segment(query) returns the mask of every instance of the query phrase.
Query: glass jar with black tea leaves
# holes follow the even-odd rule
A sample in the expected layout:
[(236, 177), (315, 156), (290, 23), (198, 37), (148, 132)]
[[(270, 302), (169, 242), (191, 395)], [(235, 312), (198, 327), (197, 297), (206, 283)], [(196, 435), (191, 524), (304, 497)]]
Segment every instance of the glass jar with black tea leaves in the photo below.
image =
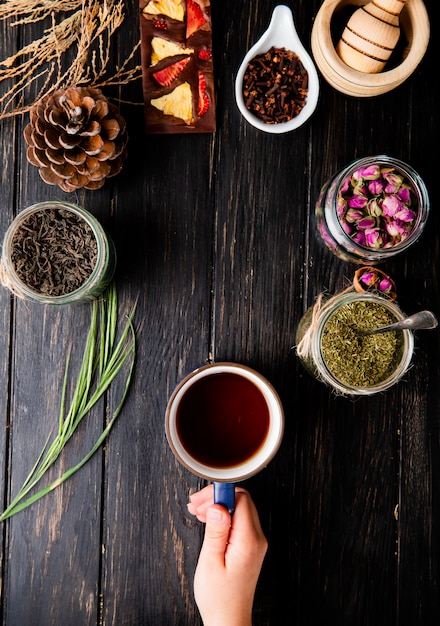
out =
[(345, 261), (362, 264), (378, 264), (406, 250), (418, 240), (425, 226), (430, 207), (429, 197), (425, 184), (417, 172), (409, 165), (398, 159), (384, 155), (377, 155), (357, 159), (335, 174), (322, 188), (315, 206), (315, 212), (318, 232), (329, 249), (339, 258)]
[(11, 223), (4, 237), (0, 269), (0, 282), (18, 297), (44, 304), (63, 305), (93, 300), (101, 294), (112, 280), (116, 265), (116, 252), (113, 242), (96, 217), (82, 207), (70, 203), (58, 201), (48, 201), (35, 204), (21, 211)]
[(412, 331), (408, 330), (392, 331), (370, 335), (361, 332), (390, 324), (406, 317), (395, 302), (374, 293), (360, 293), (350, 290), (334, 296), (325, 301), (320, 295), (314, 306), (308, 309), (298, 325), (296, 336), (296, 352), (305, 369), (316, 378), (331, 387), (338, 395), (351, 396), (369, 395), (384, 391), (399, 381), (408, 369), (413, 355), (414, 339)]

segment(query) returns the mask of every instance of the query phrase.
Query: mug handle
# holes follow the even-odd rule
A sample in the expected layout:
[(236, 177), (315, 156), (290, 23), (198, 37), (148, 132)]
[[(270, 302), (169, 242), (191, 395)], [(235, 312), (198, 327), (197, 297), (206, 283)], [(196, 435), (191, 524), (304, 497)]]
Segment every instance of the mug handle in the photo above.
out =
[(223, 506), (228, 510), (231, 515), (234, 513), (235, 507), (235, 483), (213, 482), (214, 490), (214, 503), (219, 504)]

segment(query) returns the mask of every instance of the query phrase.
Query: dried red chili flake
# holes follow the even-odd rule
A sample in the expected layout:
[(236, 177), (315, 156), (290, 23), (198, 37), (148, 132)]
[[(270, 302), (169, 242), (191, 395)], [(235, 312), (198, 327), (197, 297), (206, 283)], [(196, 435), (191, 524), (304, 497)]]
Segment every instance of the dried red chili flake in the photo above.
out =
[(297, 116), (305, 105), (308, 92), (308, 73), (297, 54), (284, 48), (271, 47), (265, 54), (255, 56), (249, 63), (245, 71), (243, 79), (243, 92), (246, 108), (260, 119), (269, 124), (274, 124), (286, 122)]

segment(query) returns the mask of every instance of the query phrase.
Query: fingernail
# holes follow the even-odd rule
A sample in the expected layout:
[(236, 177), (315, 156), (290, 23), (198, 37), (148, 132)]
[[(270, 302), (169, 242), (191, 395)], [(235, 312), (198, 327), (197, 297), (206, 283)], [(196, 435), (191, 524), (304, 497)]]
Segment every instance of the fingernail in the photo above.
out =
[(210, 507), (207, 511), (206, 515), (207, 519), (207, 521), (211, 523), (218, 524), (222, 522), (223, 521), (224, 513), (220, 509), (212, 507)]

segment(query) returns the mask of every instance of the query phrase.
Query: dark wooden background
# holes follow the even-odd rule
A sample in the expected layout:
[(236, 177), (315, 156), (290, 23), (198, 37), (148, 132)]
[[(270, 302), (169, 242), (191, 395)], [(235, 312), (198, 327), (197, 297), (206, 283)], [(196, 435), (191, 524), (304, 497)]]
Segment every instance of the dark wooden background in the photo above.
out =
[[(299, 318), (321, 290), (333, 293), (347, 286), (356, 268), (335, 258), (317, 238), (313, 206), (323, 181), (353, 158), (384, 152), (408, 162), (421, 174), (431, 195), (432, 209), (425, 234), (412, 250), (382, 266), (397, 282), (399, 304), (409, 314), (426, 307), (439, 314), (440, 221), (435, 200), (440, 168), (439, 137), (438, 39), (435, 32), (423, 61), (412, 76), (399, 87), (377, 98), (357, 99), (340, 94), (322, 79), (319, 106), (310, 121), (296, 132), (280, 136), (260, 133), (240, 118), (233, 95), (235, 73), (244, 53), (268, 25), (275, 1), (212, 1), (218, 128), (214, 135), (147, 136), (143, 132), (141, 81), (108, 92), (138, 105), (120, 104), (130, 133), (129, 156), (122, 173), (99, 191), (67, 194), (42, 182), (35, 167), (27, 164), (22, 132), (28, 116), (0, 122), (1, 177), (0, 200), (0, 236), (18, 211), (35, 202), (56, 198), (80, 203), (100, 218), (115, 240), (118, 252), (117, 283), (122, 315), (137, 299), (138, 354), (134, 381), (126, 404), (105, 447), (80, 472), (47, 497), (1, 526), (1, 623), (8, 626), (194, 626), (200, 623), (192, 592), (193, 576), (204, 528), (186, 513), (187, 495), (204, 484), (177, 464), (166, 442), (163, 416), (170, 391), (187, 372), (213, 359), (246, 363), (266, 376), (280, 393), (286, 411), (286, 433), (279, 453), (265, 470), (245, 483), (256, 502), (270, 546), (256, 594), (255, 626), (315, 626), (332, 621), (340, 626), (429, 626), (440, 623), (440, 489), (439, 332), (419, 332), (412, 367), (402, 382), (382, 395), (352, 400), (338, 397), (304, 372), (292, 348)], [(68, 346), (73, 345), (73, 368), (78, 361), (89, 324), (90, 305), (55, 308), (19, 301), (0, 288), (0, 496), (4, 505), (20, 486), (57, 421), (63, 369)], [(82, 457), (101, 431), (107, 411), (118, 403), (121, 387), (117, 384), (81, 427), (50, 476), (55, 477)], [(113, 46), (115, 65), (140, 37), (137, 3), (127, 3), (127, 16)], [(311, 30), (320, 0), (298, 0), (291, 3), (299, 35), (309, 50)], [(17, 49), (21, 37), (5, 22), (0, 25), (1, 59)], [(425, 1), (432, 21), (435, 1)]]

